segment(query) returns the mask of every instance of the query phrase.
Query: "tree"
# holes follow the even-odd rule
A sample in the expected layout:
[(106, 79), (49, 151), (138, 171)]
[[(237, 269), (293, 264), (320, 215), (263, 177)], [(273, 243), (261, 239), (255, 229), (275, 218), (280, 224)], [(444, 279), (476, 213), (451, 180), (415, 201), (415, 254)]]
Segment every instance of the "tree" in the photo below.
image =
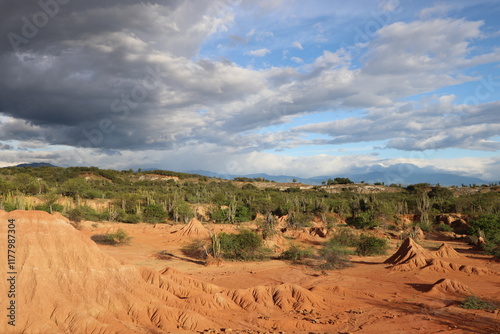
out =
[(8, 194), (13, 188), (13, 185), (9, 182), (5, 181), (4, 179), (0, 178), (0, 195), (4, 195)]
[(84, 197), (87, 192), (91, 190), (90, 186), (86, 180), (82, 178), (74, 178), (66, 181), (62, 184), (61, 189), (63, 195), (66, 196), (72, 197), (76, 199), (78, 197)]
[(337, 184), (351, 184), (355, 183), (348, 178), (342, 177), (336, 177), (334, 180), (330, 179), (328, 179), (327, 183), (328, 185)]
[(180, 220), (181, 220), (185, 223), (189, 222), (195, 215), (194, 212), (191, 207), (187, 202), (180, 200), (178, 200), (174, 205), (172, 209), (172, 214), (173, 218), (176, 222)]
[(149, 223), (159, 223), (163, 222), (168, 215), (163, 206), (158, 204), (150, 204), (145, 207), (143, 211), (143, 216), (145, 221)]
[(256, 233), (249, 230), (243, 230), (238, 234), (228, 234), (223, 232), (219, 234), (220, 246), (220, 250), (223, 257), (228, 259), (243, 260), (254, 260), (266, 258), (269, 252), (266, 248), (263, 247), (263, 239)]
[(26, 173), (20, 173), (15, 176), (13, 182), (12, 180), (13, 187), (24, 194), (31, 195), (35, 195), (44, 193), (47, 191), (48, 187), (44, 180), (39, 178), (36, 178)]

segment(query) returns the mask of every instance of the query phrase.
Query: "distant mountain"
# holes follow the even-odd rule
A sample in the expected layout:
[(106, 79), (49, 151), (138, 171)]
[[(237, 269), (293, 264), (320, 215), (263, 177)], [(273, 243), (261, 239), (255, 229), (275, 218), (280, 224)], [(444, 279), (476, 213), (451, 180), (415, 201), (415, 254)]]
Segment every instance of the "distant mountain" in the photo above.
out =
[(10, 166), (13, 167), (58, 167), (49, 163), (45, 163), (41, 162), (42, 163), (27, 163), (19, 164), (15, 166)]
[(281, 183), (292, 183), (294, 178), (299, 183), (314, 185), (320, 185), (324, 182), (337, 177), (347, 177), (357, 184), (363, 181), (366, 183), (383, 183), (387, 185), (396, 184), (407, 185), (421, 183), (428, 183), (433, 185), (450, 186), (455, 185), (457, 186), (475, 184), (488, 184), (492, 182), (475, 177), (462, 176), (455, 174), (443, 172), (432, 168), (423, 168), (410, 164), (397, 164), (388, 167), (380, 166), (371, 166), (365, 170), (356, 170), (340, 175), (327, 175), (305, 178), (283, 175), (271, 175), (263, 173), (242, 175), (222, 174), (201, 170), (193, 170), (187, 172), (205, 176), (231, 180), (237, 177), (256, 178), (262, 178)]
[(249, 178), (253, 179), (260, 178), (280, 183), (292, 183), (294, 179), (299, 183), (308, 184), (321, 184), (321, 180), (319, 183), (311, 179), (307, 178), (302, 178), (294, 176), (280, 175), (271, 175), (263, 173), (249, 174), (242, 175), (228, 174), (221, 174), (213, 172), (201, 170), (191, 170), (186, 173), (198, 174), (204, 176), (217, 178), (229, 180), (233, 180), (234, 178), (241, 177)]

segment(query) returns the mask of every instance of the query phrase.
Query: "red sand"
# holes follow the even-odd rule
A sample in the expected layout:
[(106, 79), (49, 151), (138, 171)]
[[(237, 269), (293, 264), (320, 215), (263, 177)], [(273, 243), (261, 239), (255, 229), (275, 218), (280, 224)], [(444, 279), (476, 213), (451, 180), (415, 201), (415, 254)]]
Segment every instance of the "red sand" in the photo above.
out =
[[(498, 313), (461, 309), (457, 304), (470, 291), (484, 299), (499, 303), (500, 265), (489, 257), (468, 250), (468, 245), (455, 241), (450, 243), (459, 256), (448, 248), (443, 252), (433, 252), (408, 242), (406, 254), (403, 250), (387, 264), (384, 257), (353, 257), (354, 266), (343, 270), (325, 272), (276, 260), (261, 262), (227, 262), (221, 266), (206, 266), (184, 259), (180, 249), (187, 240), (174, 233), (180, 226), (138, 224), (99, 223), (97, 228), (87, 221), (80, 231), (73, 228), (65, 219), (42, 212), (17, 211), (8, 213), (0, 211), (0, 265), (2, 278), (0, 282), (2, 319), (0, 333), (148, 333), (222, 331), (231, 332), (342, 333), (500, 333)], [(7, 255), (7, 219), (16, 219), (16, 328), (7, 324)], [(118, 246), (100, 245), (90, 240), (93, 235), (106, 233), (122, 227), (132, 238), (128, 245)], [(416, 265), (403, 272), (390, 269), (420, 258), (426, 261), (425, 266)], [(160, 261), (155, 256), (161, 249), (180, 257)], [(233, 227), (216, 226), (217, 230), (232, 231)], [(308, 246), (312, 240), (295, 240)], [(434, 266), (447, 270), (430, 270)], [(431, 245), (436, 248), (440, 242)]]

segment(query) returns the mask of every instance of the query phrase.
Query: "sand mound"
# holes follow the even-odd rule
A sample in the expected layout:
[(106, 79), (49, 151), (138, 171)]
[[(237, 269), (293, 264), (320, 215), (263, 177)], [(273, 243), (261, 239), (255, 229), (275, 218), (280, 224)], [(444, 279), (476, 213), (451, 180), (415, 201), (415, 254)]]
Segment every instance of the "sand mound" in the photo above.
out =
[(447, 262), (438, 258), (459, 258), (463, 257), (450, 246), (444, 243), (436, 252), (429, 252), (414, 242), (411, 238), (407, 238), (395, 254), (386, 260), (384, 263), (388, 263), (393, 265), (390, 271), (410, 271), (416, 269), (422, 269), (440, 272), (458, 271), (469, 274), (481, 275), (492, 274), (497, 274), (490, 270), (483, 268)]
[(485, 268), (465, 265), (447, 262), (439, 259), (431, 259), (427, 265), (423, 269), (445, 273), (451, 271), (459, 271), (467, 274), (482, 275), (493, 274), (497, 274), (492, 271)]
[(422, 268), (427, 266), (430, 260), (425, 257), (427, 256), (420, 254), (417, 253), (409, 258), (409, 259), (401, 263), (395, 265), (390, 269), (393, 271), (398, 271), (402, 272), (411, 271), (415, 269)]
[[(0, 333), (147, 333), (164, 330), (176, 330), (180, 328), (194, 329), (211, 327), (214, 323), (195, 312), (178, 308), (180, 299), (175, 295), (146, 283), (135, 267), (121, 265), (115, 260), (103, 254), (93, 242), (85, 237), (64, 220), (40, 211), (15, 211), (8, 213), (0, 210), (0, 220), (5, 222), (9, 219), (16, 219), (16, 306), (19, 311), (16, 317), (16, 327), (8, 326), (5, 321), (0, 324)], [(2, 224), (0, 238), (6, 241), (6, 225)], [(7, 291), (7, 280), (0, 280), (0, 291)], [(1, 243), (1, 253), (7, 254), (5, 243)], [(3, 268), (7, 267), (6, 259), (2, 257), (0, 264)], [(4, 298), (1, 306), (6, 308), (6, 302)]]
[[(257, 317), (247, 317), (247, 311), (251, 310), (265, 314), (272, 308), (277, 313), (323, 306), (323, 300), (316, 294), (297, 285), (259, 286), (247, 289), (227, 289), (195, 279), (170, 268), (157, 272), (146, 268), (122, 265), (101, 251), (96, 244), (75, 229), (65, 220), (40, 211), (16, 211), (8, 213), (0, 210), (0, 221), (16, 220), (16, 307), (19, 311), (16, 315), (16, 327), (9, 326), (5, 320), (0, 325), (0, 333), (100, 333), (104, 334), (123, 333), (162, 333), (183, 330), (198, 331), (209, 328), (235, 327), (259, 328), (259, 324), (254, 322)], [(0, 224), (0, 240), (7, 240), (7, 224)], [(0, 291), (9, 291), (9, 282), (3, 278), (0, 282)], [(0, 266), (7, 269), (7, 257), (0, 257)], [(9, 301), (4, 297), (0, 302), (0, 307), (7, 309)], [(0, 243), (0, 253), (7, 254), (6, 243)]]
[(435, 252), (432, 254), (436, 257), (447, 258), (458, 258), (462, 257), (454, 248), (449, 245), (445, 243), (443, 243), (436, 252)]
[(248, 311), (260, 311), (264, 312), (271, 308), (277, 307), (285, 311), (309, 309), (316, 307), (321, 307), (324, 301), (314, 293), (295, 284), (282, 284), (276, 287), (260, 286), (247, 289), (235, 289), (223, 291), (222, 294), (226, 296), (239, 307)]
[(408, 237), (404, 240), (402, 244), (396, 253), (383, 262), (388, 264), (397, 265), (412, 263), (418, 264), (422, 263), (428, 258), (432, 257), (431, 253), (416, 243), (413, 239)]
[(192, 218), (189, 223), (184, 226), (176, 232), (179, 235), (185, 237), (207, 238), (211, 235), (210, 234), (209, 232), (198, 219), (194, 218)]
[(462, 295), (472, 295), (474, 294), (471, 289), (467, 286), (457, 281), (445, 278), (443, 278), (434, 283), (430, 290), (426, 293), (433, 294), (441, 294)]

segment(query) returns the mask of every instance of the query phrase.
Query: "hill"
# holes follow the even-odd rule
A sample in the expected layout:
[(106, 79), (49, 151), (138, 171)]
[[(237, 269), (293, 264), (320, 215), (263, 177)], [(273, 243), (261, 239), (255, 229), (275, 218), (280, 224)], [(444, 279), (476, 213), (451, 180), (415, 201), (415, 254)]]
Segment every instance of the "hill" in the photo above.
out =
[(251, 174), (221, 174), (213, 172), (201, 170), (190, 171), (188, 172), (206, 176), (230, 180), (237, 178), (248, 178), (252, 179), (259, 178), (280, 183), (292, 183), (294, 179), (298, 183), (313, 185), (320, 185), (330, 179), (334, 179), (337, 177), (347, 177), (357, 184), (362, 182), (371, 184), (378, 183), (382, 183), (387, 185), (396, 184), (405, 186), (410, 184), (427, 183), (434, 185), (448, 186), (475, 185), (489, 184), (490, 182), (480, 178), (442, 172), (427, 168), (421, 168), (411, 164), (399, 164), (388, 167), (384, 167), (376, 166), (374, 171), (367, 170), (363, 172), (356, 170), (340, 175), (326, 175), (304, 178), (296, 176), (284, 175), (271, 175), (263, 173)]

